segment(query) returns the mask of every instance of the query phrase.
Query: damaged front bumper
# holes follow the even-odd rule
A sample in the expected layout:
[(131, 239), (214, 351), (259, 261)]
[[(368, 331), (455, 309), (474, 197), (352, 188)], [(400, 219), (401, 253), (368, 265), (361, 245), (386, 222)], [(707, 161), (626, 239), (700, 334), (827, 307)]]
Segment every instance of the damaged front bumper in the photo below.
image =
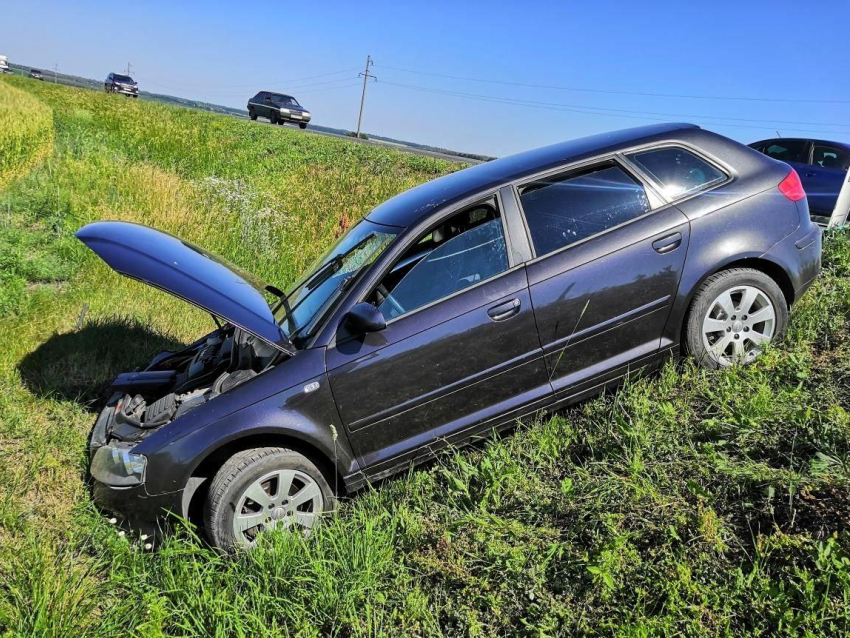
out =
[(134, 454), (130, 451), (133, 446), (119, 441), (107, 441), (107, 434), (110, 430), (116, 413), (116, 406), (124, 394), (119, 393), (112, 396), (101, 413), (92, 431), (89, 444), (90, 472), (92, 479), (92, 496), (98, 506), (120, 517), (122, 521), (135, 530), (151, 536), (159, 535), (169, 513), (181, 513), (183, 490), (158, 494), (149, 494), (145, 485), (146, 463), (145, 456)]

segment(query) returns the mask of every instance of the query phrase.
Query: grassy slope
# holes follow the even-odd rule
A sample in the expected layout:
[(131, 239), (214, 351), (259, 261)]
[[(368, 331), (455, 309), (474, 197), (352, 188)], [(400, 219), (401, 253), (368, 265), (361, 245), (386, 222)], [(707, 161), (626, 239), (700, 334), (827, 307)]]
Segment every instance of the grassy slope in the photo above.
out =
[(353, 499), (309, 540), (271, 534), (256, 552), (223, 558), (184, 533), (151, 554), (140, 550), (138, 540), (118, 536), (88, 502), (83, 482), (85, 435), (93, 419), (90, 390), (169, 341), (187, 341), (209, 327), (207, 318), (168, 297), (112, 274), (68, 235), (83, 222), (103, 218), (133, 219), (178, 232), (272, 281), (286, 283), (344, 226), (385, 197), (452, 168), (434, 160), (125, 99), (16, 79), (0, 81), (0, 101), (14, 83), (53, 109), (55, 148), (51, 157), (0, 193), (0, 210), (9, 211), (0, 231), (0, 275), (11, 273), (21, 285), (0, 307), (5, 346), (0, 353), (0, 630), (16, 635), (83, 636), (462, 635), (839, 635), (850, 630), (848, 443), (850, 439), (847, 320), (850, 309), (850, 240), (839, 232), (827, 240), (827, 268), (821, 280), (795, 312), (787, 341), (750, 368), (708, 373), (685, 364), (549, 419), (523, 424), (514, 435), (451, 457)]

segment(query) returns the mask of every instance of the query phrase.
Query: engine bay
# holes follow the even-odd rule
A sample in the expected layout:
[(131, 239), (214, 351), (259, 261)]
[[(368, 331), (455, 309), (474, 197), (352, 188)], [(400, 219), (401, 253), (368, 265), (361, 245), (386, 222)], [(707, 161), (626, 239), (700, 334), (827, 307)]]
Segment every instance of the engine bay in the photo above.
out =
[(231, 325), (227, 325), (218, 329), (178, 352), (165, 351), (157, 355), (144, 369), (118, 375), (111, 385), (111, 396), (101, 417), (102, 437), (97, 443), (116, 441), (135, 443), (143, 439), (150, 432), (169, 423), (201, 405), (255, 377), (274, 366), (282, 353), (253, 335)]

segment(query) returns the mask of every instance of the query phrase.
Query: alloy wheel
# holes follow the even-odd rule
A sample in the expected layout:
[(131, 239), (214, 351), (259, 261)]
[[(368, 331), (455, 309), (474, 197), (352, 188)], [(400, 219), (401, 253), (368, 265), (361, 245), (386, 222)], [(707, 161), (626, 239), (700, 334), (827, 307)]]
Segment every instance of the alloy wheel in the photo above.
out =
[(776, 311), (768, 295), (758, 288), (748, 285), (741, 285), (723, 291), (710, 305), (702, 323), (702, 339), (707, 353), (719, 364), (725, 367), (737, 363), (748, 363), (758, 356), (763, 346), (771, 341), (774, 334), (776, 323)]
[(283, 469), (274, 471), (264, 475), (249, 485), (237, 500), (233, 521), (233, 533), (238, 542), (248, 547), (254, 544), (259, 533), (278, 527), (301, 530), (305, 535), (309, 533), (324, 508), (324, 502), (321, 490), (316, 481), (307, 474), (298, 470)]

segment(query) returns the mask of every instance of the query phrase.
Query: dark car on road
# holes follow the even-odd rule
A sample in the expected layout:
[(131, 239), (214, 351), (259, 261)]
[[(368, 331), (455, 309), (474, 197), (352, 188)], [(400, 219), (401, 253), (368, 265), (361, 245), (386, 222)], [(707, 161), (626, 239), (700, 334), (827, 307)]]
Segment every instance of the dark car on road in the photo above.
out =
[(119, 93), (136, 98), (138, 98), (138, 84), (128, 75), (113, 73), (109, 73), (104, 83), (104, 88), (107, 93)]
[(751, 361), (785, 330), (790, 309), (812, 283), (821, 268), (821, 230), (812, 223), (800, 179), (790, 167), (733, 141), (691, 125), (669, 123), (582, 138), (474, 166), (411, 189), (379, 205), (337, 241), (286, 294), (199, 248), (163, 232), (127, 222), (96, 222), (80, 229), (76, 236), (118, 272), (174, 294), (221, 318), (222, 326), (180, 351), (159, 353), (145, 368), (118, 376), (90, 437), (91, 471), (96, 501), (138, 528), (150, 528), (167, 511), (198, 521), (217, 546), (252, 545), (260, 532), (275, 527), (310, 530), (321, 513), (331, 510), (340, 491), (349, 493), (431, 457), (437, 450), (516, 423), (517, 418), (574, 403), (683, 352), (710, 369)]
[(37, 69), (30, 69), (29, 73), (29, 77), (33, 79), (41, 80), (43, 81), (44, 79), (42, 71), (41, 71)]
[(834, 211), (841, 188), (848, 176), (850, 165), (850, 144), (812, 139), (777, 138), (755, 142), (749, 146), (773, 158), (787, 163), (797, 171), (807, 195), (812, 218), (817, 224), (827, 225)]
[(250, 119), (255, 120), (259, 117), (267, 118), (273, 124), (297, 123), (304, 130), (311, 119), (311, 113), (297, 102), (292, 96), (268, 91), (261, 91), (249, 100), (247, 107)]

